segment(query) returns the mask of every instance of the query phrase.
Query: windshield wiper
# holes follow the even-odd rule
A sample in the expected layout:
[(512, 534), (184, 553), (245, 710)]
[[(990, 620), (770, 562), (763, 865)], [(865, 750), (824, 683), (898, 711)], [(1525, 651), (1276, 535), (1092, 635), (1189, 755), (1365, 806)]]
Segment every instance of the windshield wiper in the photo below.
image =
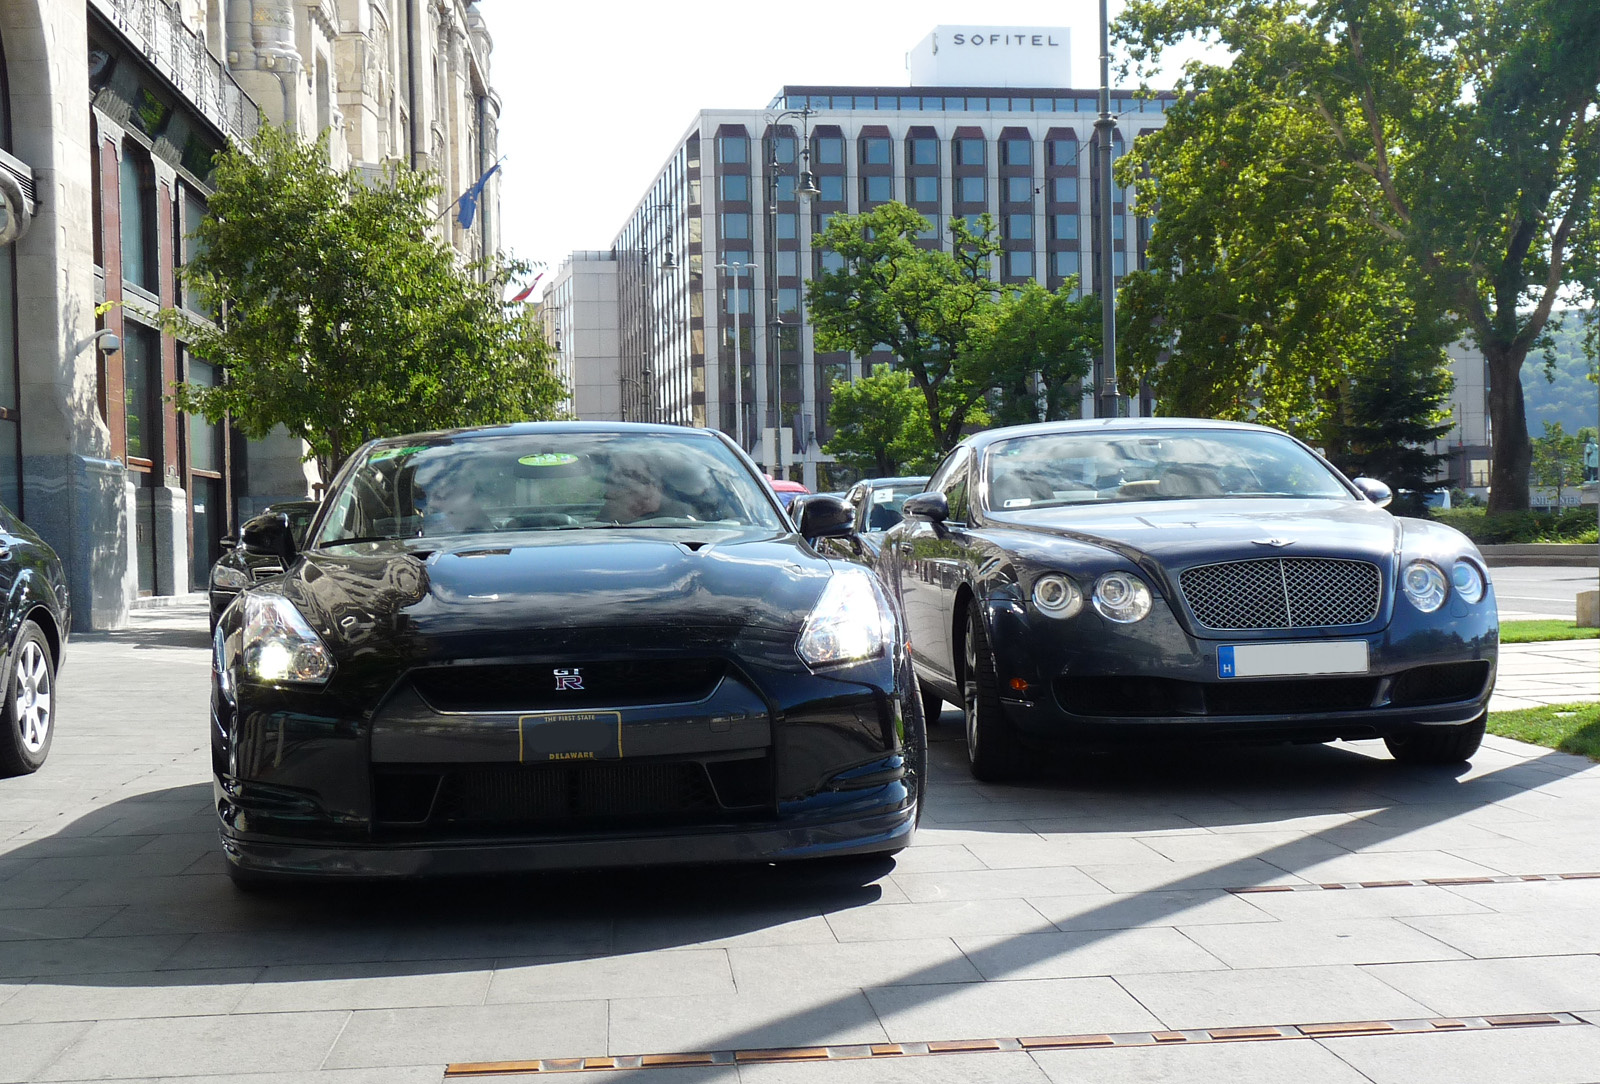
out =
[(337, 539), (322, 541), (316, 544), (318, 548), (327, 546), (357, 544), (390, 541), (401, 541), (422, 536), (418, 535), (374, 535), (342, 537)]

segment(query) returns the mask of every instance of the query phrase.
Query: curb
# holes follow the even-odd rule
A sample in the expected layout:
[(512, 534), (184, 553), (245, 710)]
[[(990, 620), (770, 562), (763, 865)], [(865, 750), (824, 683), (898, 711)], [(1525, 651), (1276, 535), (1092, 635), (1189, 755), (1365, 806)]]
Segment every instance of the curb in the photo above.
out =
[(1540, 544), (1518, 544), (1482, 545), (1478, 547), (1489, 567), (1545, 566), (1562, 567), (1600, 567), (1600, 547), (1593, 544), (1574, 544), (1544, 543)]

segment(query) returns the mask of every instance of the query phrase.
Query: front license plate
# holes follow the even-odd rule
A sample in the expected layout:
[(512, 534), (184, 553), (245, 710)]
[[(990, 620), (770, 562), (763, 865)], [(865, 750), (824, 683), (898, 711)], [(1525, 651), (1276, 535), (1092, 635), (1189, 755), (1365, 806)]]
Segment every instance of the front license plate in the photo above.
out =
[(1278, 676), (1306, 676), (1336, 674), (1365, 674), (1369, 668), (1367, 641), (1317, 641), (1286, 643), (1261, 643), (1219, 646), (1217, 657), (1219, 678), (1238, 678)]
[(571, 712), (524, 715), (519, 718), (519, 761), (526, 763), (573, 760), (603, 760), (618, 759), (622, 756), (621, 717), (619, 712)]

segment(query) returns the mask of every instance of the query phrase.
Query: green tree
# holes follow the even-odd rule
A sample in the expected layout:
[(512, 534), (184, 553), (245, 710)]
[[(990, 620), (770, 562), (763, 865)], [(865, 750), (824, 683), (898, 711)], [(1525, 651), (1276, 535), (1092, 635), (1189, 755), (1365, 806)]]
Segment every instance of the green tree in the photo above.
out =
[(928, 471), (939, 455), (928, 420), (927, 403), (920, 391), (912, 386), (909, 374), (880, 364), (869, 374), (856, 381), (834, 381), (829, 419), (835, 433), (822, 449), (846, 467), (868, 476), (884, 477), (905, 473), (922, 473)]
[(325, 144), (302, 142), (280, 129), (264, 128), (252, 148), (232, 147), (216, 160), (215, 192), (197, 232), (200, 251), (183, 270), (183, 278), (220, 318), (214, 323), (177, 309), (163, 315), (195, 355), (224, 367), (226, 377), (217, 387), (177, 384), (174, 397), (179, 409), (218, 421), (225, 413), (248, 437), (261, 438), (279, 424), (308, 443), (324, 482), (362, 439), (401, 432), (552, 417), (565, 391), (531, 316), (501, 300), (514, 264), (461, 265), (454, 250), (433, 235), (437, 189), (430, 177), (403, 169), (371, 186), (354, 169), (338, 171), (328, 167)]
[(1044, 371), (1058, 403), (1065, 398), (1064, 381), (1083, 373), (1079, 304), (1070, 300), (1071, 282), (1053, 294), (1036, 285), (1002, 286), (992, 278), (998, 249), (987, 214), (981, 220), (982, 232), (974, 235), (961, 218), (951, 222), (951, 251), (918, 242), (930, 231), (930, 222), (906, 205), (893, 201), (856, 216), (836, 215), (813, 243), (842, 257), (844, 266), (815, 278), (808, 291), (807, 306), (819, 350), (849, 350), (861, 357), (886, 348), (923, 399), (935, 450), (945, 453), (959, 441), (964, 425), (975, 424), (991, 395), (1011, 414), (1024, 408), (1033, 374)]
[[(1144, 355), (1160, 343), (1189, 358), (1167, 382), (1166, 395), (1236, 404), (1260, 397), (1269, 420), (1318, 413), (1321, 384), (1337, 377), (1319, 356), (1341, 325), (1359, 337), (1381, 339), (1398, 325), (1429, 338), (1441, 329), (1471, 335), (1488, 360), (1493, 447), (1491, 511), (1526, 509), (1531, 451), (1519, 374), (1558, 297), (1591, 301), (1600, 285), (1600, 179), (1600, 8), (1585, 0), (1130, 0), (1117, 26), (1136, 64), (1154, 63), (1171, 44), (1200, 39), (1218, 42), (1234, 54), (1228, 67), (1193, 63), (1181, 83), (1190, 96), (1171, 113), (1166, 128), (1139, 141), (1122, 166), (1124, 178), (1149, 170), (1140, 199), (1161, 212), (1152, 237), (1153, 281), (1131, 285)], [(1206, 353), (1230, 363), (1214, 369), (1215, 389), (1199, 388)], [(1207, 293), (1218, 307), (1207, 317), (1194, 295)]]
[(1566, 433), (1560, 422), (1543, 422), (1543, 435), (1533, 441), (1532, 476), (1536, 484), (1554, 488), (1558, 508), (1564, 488), (1579, 483), (1583, 478), (1583, 438)]
[(1403, 337), (1395, 340), (1390, 351), (1357, 373), (1342, 389), (1346, 421), (1337, 427), (1338, 437), (1334, 462), (1349, 475), (1377, 477), (1397, 491), (1396, 502), (1403, 511), (1423, 515), (1424, 495), (1435, 486), (1434, 479), (1445, 456), (1428, 451), (1424, 446), (1443, 437), (1451, 427), (1450, 415), (1439, 408), (1451, 389), (1450, 371), (1440, 365), (1436, 350)]
[(992, 387), (992, 422), (1007, 425), (1073, 417), (1079, 403), (1075, 383), (1088, 374), (1101, 347), (1100, 299), (1091, 295), (1074, 300), (1071, 294), (1078, 284), (1075, 276), (1054, 293), (1031, 281), (1020, 287), (1007, 287), (994, 305), (981, 309), (960, 358), (976, 383)]

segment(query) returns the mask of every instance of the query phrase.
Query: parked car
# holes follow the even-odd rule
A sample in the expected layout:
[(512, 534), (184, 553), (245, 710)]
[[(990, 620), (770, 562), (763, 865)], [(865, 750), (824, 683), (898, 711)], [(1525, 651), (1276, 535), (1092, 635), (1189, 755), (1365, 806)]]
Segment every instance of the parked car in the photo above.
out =
[(5, 652), (0, 667), (4, 680), (3, 733), (0, 737), (0, 777), (34, 773), (45, 763), (53, 740), (57, 715), (56, 680), (71, 627), (70, 598), (63, 565), (51, 547), (9, 510), (0, 505), (0, 590), (5, 598), (0, 610), (0, 632)]
[(853, 517), (851, 534), (845, 537), (823, 539), (821, 545), (826, 553), (872, 566), (876, 564), (879, 547), (887, 531), (903, 519), (902, 508), (905, 500), (925, 491), (929, 476), (903, 476), (867, 479), (857, 482), (843, 497), (851, 507)]
[(920, 806), (927, 746), (901, 618), (869, 570), (825, 560), (806, 539), (849, 529), (843, 503), (826, 499), (793, 530), (754, 464), (723, 434), (680, 427), (597, 423), (533, 423), (382, 439), (361, 447), (336, 477), (302, 545), (282, 513), (251, 520), (240, 545), (252, 554), (283, 556), (285, 574), (247, 588), (215, 629), (211, 736), (217, 807), (229, 873), (242, 883), (275, 877), (372, 877), (691, 862), (765, 861), (898, 851), (910, 841)]
[[(213, 566), (208, 581), (208, 594), (211, 628), (215, 629), (220, 614), (242, 590), (256, 582), (281, 574), (285, 568), (281, 555), (255, 553), (238, 544), (238, 537), (223, 539), (224, 553)], [(287, 515), (291, 532), (298, 544), (318, 507), (315, 501), (289, 501), (270, 505), (260, 514), (267, 516)], [(241, 532), (250, 525), (241, 525)]]
[(964, 707), (968, 757), (975, 776), (993, 780), (1015, 775), (1044, 751), (1077, 743), (1154, 742), (1193, 738), (1314, 741), (1382, 737), (1397, 760), (1427, 764), (1460, 762), (1478, 749), (1497, 663), (1498, 627), (1493, 589), (1481, 555), (1465, 535), (1435, 522), (1390, 516), (1388, 487), (1369, 479), (1349, 480), (1304, 444), (1278, 431), (1252, 425), (1167, 418), (1053, 423), (994, 430), (967, 438), (940, 464), (925, 493), (904, 502), (905, 523), (888, 533), (879, 569), (907, 617), (916, 670), (928, 705), (945, 698)]
[(787, 510), (798, 496), (811, 493), (809, 489), (803, 484), (784, 479), (776, 479), (766, 475), (766, 481), (776, 495), (781, 506)]

